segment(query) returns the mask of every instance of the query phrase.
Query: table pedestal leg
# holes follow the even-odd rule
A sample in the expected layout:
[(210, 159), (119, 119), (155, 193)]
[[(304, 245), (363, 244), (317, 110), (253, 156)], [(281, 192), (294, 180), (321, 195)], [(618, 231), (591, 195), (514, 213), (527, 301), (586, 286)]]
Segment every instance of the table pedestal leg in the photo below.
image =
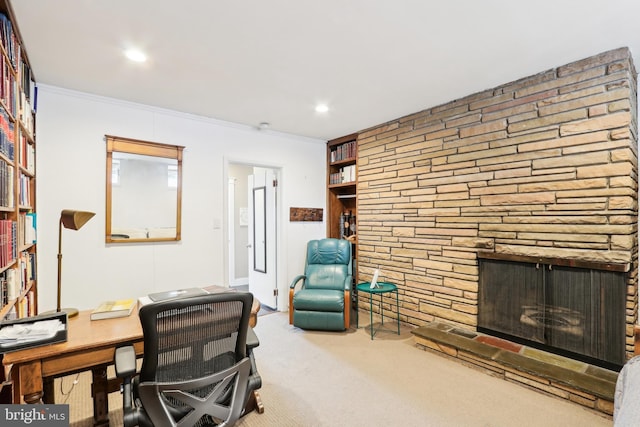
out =
[(43, 380), (43, 391), (44, 393), (43, 398), (43, 402), (49, 404), (55, 404), (55, 393), (54, 378), (50, 377), (44, 377)]
[(30, 404), (41, 404), (42, 402), (42, 398), (43, 394), (40, 392), (35, 393), (27, 394), (23, 396), (25, 403)]
[(14, 386), (14, 390), (13, 403), (17, 404), (21, 404), (21, 399), (22, 397), (27, 404), (37, 404), (42, 403), (43, 391), (43, 384), (42, 371), (40, 361), (36, 361), (21, 365), (12, 369), (12, 378)]
[(92, 388), (94, 417), (94, 426), (109, 426), (108, 411), (108, 391), (107, 370), (106, 366), (92, 368)]

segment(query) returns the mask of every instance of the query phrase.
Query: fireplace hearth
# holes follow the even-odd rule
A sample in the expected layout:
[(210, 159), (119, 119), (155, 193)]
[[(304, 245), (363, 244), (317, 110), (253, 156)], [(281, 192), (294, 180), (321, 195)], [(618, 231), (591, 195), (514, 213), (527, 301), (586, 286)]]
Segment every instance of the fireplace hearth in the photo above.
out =
[(411, 331), (416, 347), (456, 360), (467, 366), (508, 381), (590, 408), (608, 415), (612, 415), (616, 381), (618, 376), (618, 372), (515, 343), (481, 333), (477, 333), (439, 322), (432, 322)]
[(577, 267), (532, 261), (499, 259), (495, 253), (489, 258), (480, 258), (478, 331), (610, 369), (619, 370), (625, 362), (625, 335), (626, 273), (604, 269), (599, 265)]

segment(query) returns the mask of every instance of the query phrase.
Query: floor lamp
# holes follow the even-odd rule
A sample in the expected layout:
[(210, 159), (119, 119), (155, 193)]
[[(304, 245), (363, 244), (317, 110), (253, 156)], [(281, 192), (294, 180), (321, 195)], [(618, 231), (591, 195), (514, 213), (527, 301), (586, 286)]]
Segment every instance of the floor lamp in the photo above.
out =
[(57, 266), (58, 271), (57, 274), (57, 312), (66, 312), (69, 318), (78, 314), (78, 310), (74, 308), (69, 308), (61, 309), (61, 288), (62, 252), (62, 227), (73, 230), (78, 230), (96, 214), (91, 212), (72, 210), (62, 210), (59, 223), (58, 253), (57, 258), (58, 265)]

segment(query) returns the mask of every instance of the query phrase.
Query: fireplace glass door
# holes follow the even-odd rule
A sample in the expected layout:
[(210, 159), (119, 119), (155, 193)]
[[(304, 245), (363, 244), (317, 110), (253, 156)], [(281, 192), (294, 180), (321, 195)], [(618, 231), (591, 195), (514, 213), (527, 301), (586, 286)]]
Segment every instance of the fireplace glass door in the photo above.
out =
[(611, 271), (488, 259), (480, 259), (480, 278), (478, 328), (481, 331), (606, 367), (617, 368), (623, 365), (625, 360), (625, 274)]

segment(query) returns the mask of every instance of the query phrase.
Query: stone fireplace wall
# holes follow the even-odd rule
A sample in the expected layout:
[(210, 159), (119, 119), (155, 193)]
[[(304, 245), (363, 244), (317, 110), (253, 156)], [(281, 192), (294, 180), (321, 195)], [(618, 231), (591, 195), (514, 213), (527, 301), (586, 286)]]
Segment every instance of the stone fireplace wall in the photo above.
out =
[(628, 270), (626, 349), (632, 355), (638, 306), (637, 175), (637, 76), (628, 48), (620, 48), (490, 89), (362, 131), (358, 138), (358, 241), (357, 252), (360, 280), (367, 280), (378, 267), (381, 278), (399, 284), (401, 321), (418, 326), (431, 321), (442, 321), (475, 330), (477, 323), (478, 281), (478, 251), (504, 254), (621, 264)]

